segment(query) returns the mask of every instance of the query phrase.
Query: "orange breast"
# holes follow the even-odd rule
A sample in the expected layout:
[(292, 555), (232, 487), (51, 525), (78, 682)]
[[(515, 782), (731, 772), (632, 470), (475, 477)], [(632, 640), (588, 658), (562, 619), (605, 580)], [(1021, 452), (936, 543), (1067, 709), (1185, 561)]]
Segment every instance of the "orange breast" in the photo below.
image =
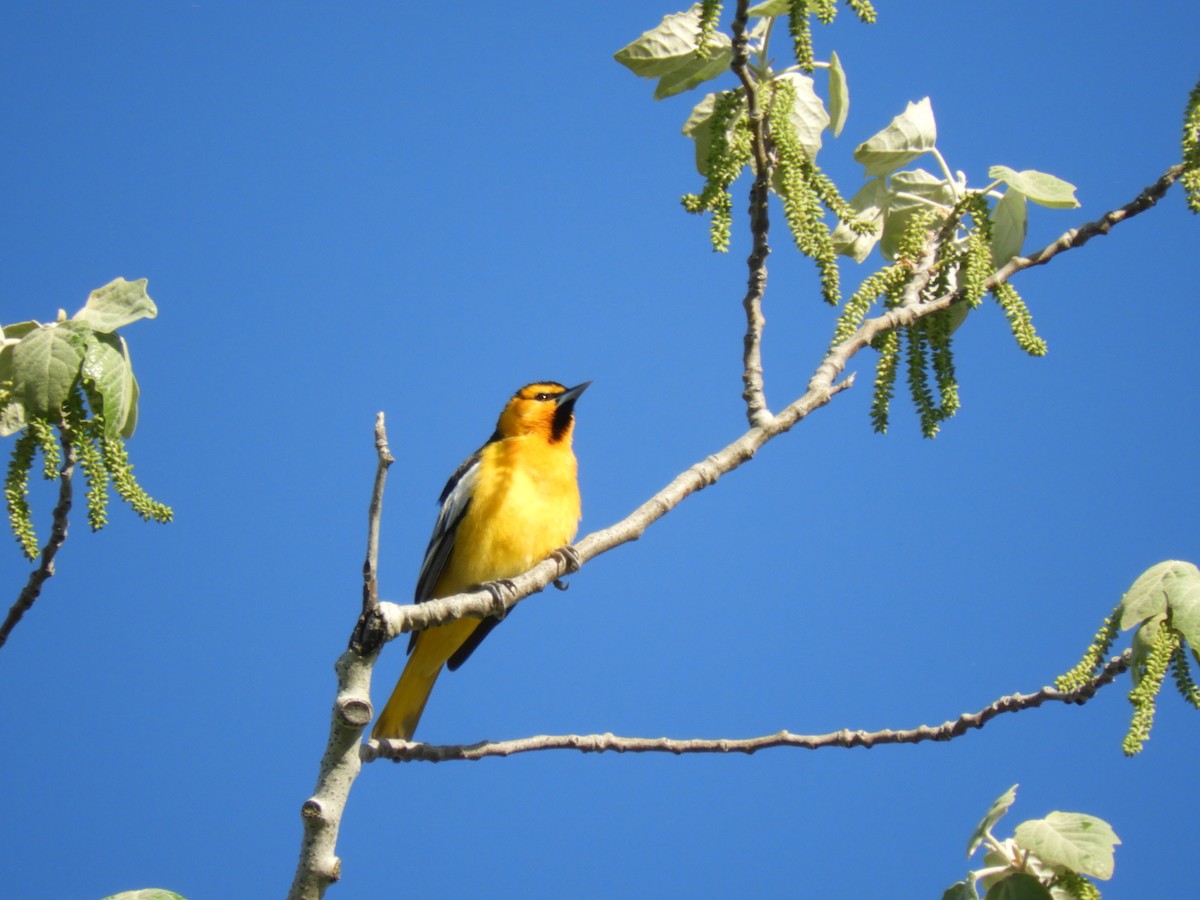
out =
[(567, 442), (549, 443), (540, 435), (526, 435), (495, 442), (483, 448), (480, 473), (467, 514), (456, 530), (454, 551), (436, 587), (434, 596), (447, 596), (484, 582), (519, 575), (575, 537), (581, 512), (575, 457)]

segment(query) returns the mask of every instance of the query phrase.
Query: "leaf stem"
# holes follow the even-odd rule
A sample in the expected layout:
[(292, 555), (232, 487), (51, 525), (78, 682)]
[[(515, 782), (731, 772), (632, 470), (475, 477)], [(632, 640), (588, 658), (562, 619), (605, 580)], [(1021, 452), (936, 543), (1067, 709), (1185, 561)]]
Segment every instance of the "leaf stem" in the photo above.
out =
[(955, 204), (960, 200), (960, 194), (957, 183), (946, 161), (938, 149), (935, 146), (929, 149), (938, 162), (943, 174), (949, 183)]

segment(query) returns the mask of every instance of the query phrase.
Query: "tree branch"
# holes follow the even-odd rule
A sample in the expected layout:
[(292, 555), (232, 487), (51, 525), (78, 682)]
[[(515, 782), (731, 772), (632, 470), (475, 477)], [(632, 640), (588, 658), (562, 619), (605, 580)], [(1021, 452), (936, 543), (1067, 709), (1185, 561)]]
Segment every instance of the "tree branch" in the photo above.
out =
[(744, 338), (743, 397), (747, 406), (747, 418), (751, 426), (763, 426), (770, 423), (772, 416), (765, 400), (761, 345), (765, 319), (761, 309), (767, 281), (766, 260), (770, 253), (769, 237), (769, 193), (771, 174), (770, 156), (767, 147), (765, 121), (758, 94), (758, 86), (750, 70), (747, 29), (749, 0), (738, 0), (732, 27), (732, 52), (731, 69), (742, 83), (747, 100), (755, 178), (749, 194), (749, 216), (752, 239), (752, 250), (747, 260), (748, 284), (743, 304), (747, 320), (747, 328)]
[(340, 879), (340, 860), (335, 853), (338, 834), (350, 788), (361, 769), (360, 742), (363, 731), (374, 715), (370, 701), (370, 680), (375, 656), (361, 656), (352, 650), (346, 650), (335, 665), (339, 688), (333, 709), (331, 731), (321, 762), (315, 793), (301, 806), (303, 833), (299, 858), (288, 900), (320, 900), (328, 886)]
[[(349, 649), (340, 657), (335, 667), (338, 678), (338, 687), (327, 746), (321, 761), (314, 794), (301, 807), (303, 830), (301, 850), (288, 900), (320, 900), (327, 887), (340, 878), (340, 861), (335, 853), (339, 827), (350, 789), (361, 769), (359, 746), (362, 733), (373, 717), (370, 695), (371, 674), (383, 636), (378, 617), (377, 564), (383, 494), (388, 470), (394, 459), (389, 451), (384, 415), (381, 411), (376, 417), (374, 432), (377, 466), (369, 509), (366, 557), (364, 562), (363, 610)], [(374, 646), (372, 651), (363, 650), (364, 646)]]
[(664, 752), (678, 755), (696, 753), (754, 753), (765, 748), (790, 747), (813, 750), (834, 747), (847, 748), (953, 740), (1003, 714), (1019, 712), (1051, 702), (1082, 705), (1129, 667), (1133, 651), (1127, 650), (1120, 655), (1111, 658), (1102, 671), (1075, 691), (1062, 692), (1048, 686), (1029, 694), (1017, 693), (1003, 697), (975, 713), (965, 713), (938, 726), (923, 725), (906, 730), (852, 731), (848, 729), (821, 735), (799, 735), (784, 731), (759, 737), (736, 739), (687, 739), (622, 737), (611, 734), (536, 736), (506, 741), (485, 741), (470, 745), (435, 745), (394, 740), (368, 742), (363, 748), (363, 760), (388, 759), (397, 762), (471, 760), (543, 750), (573, 750), (581, 752)]
[(59, 472), (59, 494), (57, 504), (52, 513), (53, 519), (51, 533), (41, 553), (39, 566), (30, 574), (27, 582), (0, 627), (0, 648), (4, 645), (13, 629), (38, 598), (43, 584), (55, 573), (54, 560), (58, 551), (66, 540), (68, 531), (68, 517), (72, 504), (73, 490), (72, 479), (77, 457), (75, 449), (66, 431), (61, 434), (61, 443), (63, 450), (63, 462)]
[[(574, 545), (574, 556), (579, 565), (622, 544), (638, 539), (650, 525), (692, 494), (712, 484), (753, 457), (762, 444), (792, 428), (854, 382), (853, 374), (837, 382), (852, 358), (882, 332), (906, 326), (961, 301), (961, 294), (955, 291), (925, 302), (906, 303), (865, 321), (854, 334), (833, 347), (815, 371), (804, 394), (774, 416), (769, 423), (752, 427), (724, 448), (689, 467), (620, 522), (590, 534)], [(379, 612), (386, 627), (388, 641), (407, 631), (429, 628), (466, 617), (479, 618), (501, 614), (576, 568), (569, 555), (558, 552), (515, 579), (492, 584), (495, 589), (482, 588), (418, 604), (380, 603)], [(1114, 226), (1152, 208), (1182, 173), (1182, 166), (1174, 166), (1130, 202), (1068, 232), (1030, 257), (1015, 257), (986, 280), (987, 287), (1007, 281), (1016, 273), (1033, 266), (1045, 264), (1060, 253), (1080, 247), (1097, 234), (1108, 234)], [(918, 262), (918, 277), (923, 263)]]
[[(363, 731), (374, 715), (369, 696), (371, 672), (377, 655), (353, 643), (337, 662), (338, 688), (329, 736), (314, 795), (301, 806), (304, 826), (301, 852), (288, 900), (318, 900), (340, 875), (340, 860), (335, 856), (336, 840), (349, 791), (364, 762), (379, 759), (435, 761), (509, 755), (537, 750), (570, 749), (585, 752), (751, 753), (779, 745), (812, 749), (951, 740), (983, 725), (997, 716), (1055, 702), (1082, 704), (1129, 667), (1131, 652), (1112, 658), (1101, 672), (1075, 691), (1061, 692), (1048, 686), (1032, 694), (1014, 694), (1000, 699), (976, 713), (965, 714), (940, 726), (870, 732), (844, 730), (824, 735), (794, 735), (788, 732), (747, 739), (653, 739), (595, 735), (536, 736), (511, 741), (445, 746), (393, 741), (360, 743)], [(377, 474), (369, 515), (367, 562), (364, 567), (364, 609), (355, 638), (366, 621), (374, 622), (381, 641), (464, 617), (480, 618), (501, 613), (599, 554), (638, 538), (649, 526), (684, 500), (750, 459), (765, 442), (789, 430), (854, 382), (853, 374), (837, 382), (851, 358), (882, 331), (905, 326), (962, 300), (957, 291), (922, 304), (919, 294), (928, 282), (934, 257), (932, 236), (916, 266), (908, 295), (900, 305), (864, 322), (853, 336), (832, 347), (811, 378), (806, 392), (774, 417), (763, 407), (758, 423), (722, 450), (689, 467), (622, 521), (586, 536), (568, 552), (566, 547), (513, 580), (421, 604), (401, 605), (378, 601), (373, 583), (383, 482), (390, 459), (381, 414), (376, 423)], [(1154, 206), (1184, 170), (1177, 165), (1128, 204), (1067, 233), (1032, 256), (1015, 258), (991, 276), (989, 286), (1008, 280), (1015, 273), (1046, 262)]]

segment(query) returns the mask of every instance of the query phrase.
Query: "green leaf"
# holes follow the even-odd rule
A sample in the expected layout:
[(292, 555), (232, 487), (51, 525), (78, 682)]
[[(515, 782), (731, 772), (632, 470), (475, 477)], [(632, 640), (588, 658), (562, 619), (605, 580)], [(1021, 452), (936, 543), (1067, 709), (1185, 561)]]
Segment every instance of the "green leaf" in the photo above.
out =
[(830, 128), (835, 138), (840, 136), (848, 115), (849, 105), (849, 98), (848, 83), (838, 55), (835, 51), (831, 53), (829, 68), (829, 113), (831, 121)]
[(24, 429), (27, 425), (27, 419), (23, 405), (20, 401), (12, 400), (0, 410), (0, 437), (7, 437)]
[(1018, 784), (1014, 784), (1005, 793), (995, 800), (983, 818), (976, 827), (968, 843), (966, 855), (969, 857), (974, 854), (989, 832), (1015, 802)]
[(964, 881), (960, 881), (950, 886), (942, 895), (942, 900), (978, 900), (978, 895), (971, 883)]
[(1014, 835), (1019, 846), (1037, 855), (1043, 863), (1057, 870), (1065, 870), (1106, 880), (1112, 877), (1114, 865), (1114, 847), (1121, 842), (1108, 823), (1101, 819), (1085, 814), (1054, 811), (1043, 819), (1026, 821), (1017, 826)]
[(1020, 191), (1032, 201), (1041, 205), (1052, 208), (1076, 208), (1081, 206), (1074, 195), (1075, 186), (1054, 176), (1034, 170), (1015, 171), (1005, 166), (994, 166), (989, 169), (989, 178), (1002, 181)]
[(954, 203), (954, 191), (949, 182), (922, 169), (894, 173), (890, 179), (890, 187), (880, 248), (885, 258), (891, 261), (908, 226), (914, 216), (930, 210), (943, 214), (949, 211)]
[(11, 393), (14, 387), (13, 358), (13, 349), (17, 341), (5, 343), (4, 339), (0, 337), (0, 398), (5, 398), (0, 406), (0, 437), (6, 437), (24, 428), (26, 424), (24, 408), (20, 401), (11, 397)]
[(849, 257), (860, 263), (868, 256), (878, 241), (883, 227), (889, 193), (887, 182), (882, 176), (868, 181), (850, 200), (849, 204), (858, 218), (877, 226), (874, 233), (862, 235), (857, 234), (843, 223), (839, 222), (832, 235), (833, 245), (836, 252)]
[(1000, 268), (1020, 252), (1026, 235), (1028, 215), (1025, 196), (1016, 188), (1009, 187), (997, 204), (993, 212), (994, 227), (992, 248), (994, 267)]
[(698, 46), (700, 26), (700, 7), (697, 3), (687, 11), (666, 16), (657, 27), (646, 32), (613, 55), (616, 60), (640, 77), (660, 78), (693, 58)]
[(122, 892), (102, 899), (105, 900), (186, 900), (183, 896), (175, 892), (165, 889), (151, 888)]
[(654, 100), (660, 100), (687, 91), (728, 71), (732, 58), (731, 42), (727, 36), (717, 31), (714, 35), (717, 46), (706, 59), (694, 54), (690, 59), (661, 77), (654, 93)]
[[(717, 93), (709, 93), (693, 109), (682, 129), (683, 134), (693, 139), (695, 143), (695, 158), (697, 171), (703, 176), (707, 174), (707, 160), (712, 138), (712, 115), (714, 111)], [(739, 89), (739, 113), (732, 118), (731, 123), (736, 121), (745, 111), (745, 103)]]
[(140, 389), (136, 377), (130, 372), (131, 388), (130, 401), (128, 414), (124, 425), (120, 432), (120, 437), (126, 440), (132, 437), (135, 431), (138, 419), (138, 403), (140, 396)]
[(1196, 583), (1200, 576), (1200, 571), (1193, 563), (1169, 560), (1154, 565), (1141, 574), (1122, 598), (1120, 619), (1119, 623), (1121, 630), (1128, 630), (1149, 618), (1167, 611), (1173, 593), (1178, 592), (1183, 599), (1185, 607), (1190, 609), (1195, 600)]
[(1027, 873), (1015, 873), (1008, 876), (992, 885), (985, 895), (985, 900), (1054, 900), (1050, 890), (1036, 877)]
[(1138, 686), (1144, 674), (1146, 661), (1156, 642), (1159, 630), (1166, 622), (1166, 613), (1162, 612), (1142, 622), (1134, 633), (1131, 643), (1132, 652), (1130, 670), (1132, 683), (1134, 688)]
[(749, 16), (758, 17), (774, 16), (787, 14), (789, 9), (789, 0), (765, 0), (765, 2), (760, 3), (750, 8), (748, 11)]
[(856, 148), (853, 158), (866, 166), (866, 176), (885, 175), (907, 164), (930, 150), (936, 143), (936, 126), (930, 101), (927, 97), (916, 103), (909, 102), (904, 113), (895, 117), (887, 127)]
[(950, 335), (954, 335), (964, 322), (971, 310), (970, 304), (966, 302), (960, 301), (955, 303), (945, 311)]
[(80, 323), (98, 332), (112, 332), (118, 328), (143, 318), (156, 318), (158, 309), (146, 292), (147, 279), (141, 279), (131, 282), (118, 278), (108, 284), (92, 292), (83, 308), (73, 316), (73, 321)]
[(799, 73), (786, 73), (779, 76), (777, 80), (788, 82), (795, 90), (796, 101), (789, 116), (799, 141), (809, 159), (815, 161), (822, 144), (822, 134), (831, 121), (820, 96), (815, 91), (813, 78)]
[(1171, 624), (1178, 630), (1193, 649), (1200, 649), (1200, 572), (1194, 565), (1183, 563), (1184, 568), (1177, 569), (1163, 580), (1171, 613)]
[[(7, 403), (0, 407), (0, 437), (7, 437), (22, 430), (27, 424), (24, 406), (20, 400), (10, 397)], [(0, 387), (7, 391), (13, 389), (15, 377), (13, 370), (13, 351), (17, 341), (13, 339), (12, 343), (0, 344)]]
[(22, 402), (28, 415), (54, 420), (78, 377), (84, 353), (82, 335), (77, 330), (50, 323), (32, 331), (13, 347), (12, 365), (16, 399)]
[(122, 337), (114, 333), (101, 334), (91, 333), (87, 336), (82, 371), (84, 377), (100, 397), (106, 435), (113, 437), (122, 434), (130, 415), (131, 406), (135, 401), (133, 375), (126, 343)]
[(4, 343), (14, 343), (18, 341), (26, 335), (42, 326), (39, 322), (30, 320), (5, 326), (3, 328)]

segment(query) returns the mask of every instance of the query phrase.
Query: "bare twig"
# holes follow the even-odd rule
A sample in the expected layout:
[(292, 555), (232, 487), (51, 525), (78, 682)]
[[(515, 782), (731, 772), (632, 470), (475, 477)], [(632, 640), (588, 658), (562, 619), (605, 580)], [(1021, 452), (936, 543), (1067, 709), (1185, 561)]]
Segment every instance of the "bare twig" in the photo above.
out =
[(784, 731), (759, 737), (736, 739), (687, 739), (620, 737), (610, 733), (586, 735), (542, 735), (506, 741), (487, 741), (469, 745), (433, 745), (395, 740), (369, 742), (363, 749), (364, 760), (390, 759), (396, 762), (470, 760), (544, 750), (573, 750), (581, 752), (662, 752), (675, 754), (708, 753), (738, 753), (751, 754), (763, 749), (790, 747), (813, 750), (834, 747), (848, 748), (951, 740), (983, 725), (1002, 714), (1019, 712), (1051, 701), (1081, 705), (1128, 668), (1131, 660), (1131, 650), (1109, 660), (1101, 672), (1075, 691), (1063, 692), (1049, 686), (1030, 694), (1016, 693), (999, 699), (975, 713), (965, 713), (938, 726), (921, 726), (904, 730), (887, 729), (871, 732), (847, 729), (820, 735), (799, 735)]
[(363, 613), (369, 613), (378, 607), (378, 586), (377, 575), (379, 535), (383, 497), (389, 467), (394, 461), (389, 448), (383, 412), (379, 412), (376, 417), (375, 430), (375, 444), (378, 461), (372, 496), (369, 508), (369, 519), (366, 557), (363, 570), (364, 581), (363, 590)]
[(72, 480), (77, 457), (75, 449), (68, 435), (64, 433), (61, 438), (63, 460), (59, 473), (59, 494), (57, 504), (52, 513), (53, 518), (51, 534), (42, 550), (38, 567), (31, 573), (25, 585), (0, 627), (0, 646), (4, 645), (13, 629), (38, 598), (43, 584), (55, 573), (54, 561), (57, 553), (67, 538), (69, 513), (72, 506), (73, 488)]
[(742, 83), (747, 101), (755, 175), (749, 196), (749, 215), (752, 238), (752, 250), (747, 260), (748, 272), (747, 292), (743, 301), (747, 322), (744, 346), (743, 397), (747, 406), (747, 418), (751, 426), (768, 425), (772, 417), (765, 399), (761, 346), (765, 318), (761, 309), (767, 281), (766, 260), (770, 253), (769, 237), (769, 193), (771, 174), (770, 155), (767, 148), (765, 119), (759, 98), (758, 85), (750, 69), (748, 46), (748, 0), (738, 0), (732, 27), (732, 52), (731, 69)]
[[(340, 862), (335, 853), (338, 831), (350, 789), (361, 768), (359, 745), (363, 731), (374, 715), (370, 700), (370, 680), (377, 652), (382, 643), (382, 630), (378, 628), (377, 563), (383, 494), (388, 469), (394, 460), (389, 450), (384, 415), (381, 411), (376, 418), (374, 433), (378, 461), (368, 515), (367, 547), (364, 567), (363, 610), (350, 647), (337, 662), (338, 688), (326, 750), (322, 758), (314, 794), (302, 806), (303, 836), (301, 850), (289, 900), (319, 900), (329, 885), (340, 878)], [(374, 644), (373, 652), (362, 649), (366, 644)]]

